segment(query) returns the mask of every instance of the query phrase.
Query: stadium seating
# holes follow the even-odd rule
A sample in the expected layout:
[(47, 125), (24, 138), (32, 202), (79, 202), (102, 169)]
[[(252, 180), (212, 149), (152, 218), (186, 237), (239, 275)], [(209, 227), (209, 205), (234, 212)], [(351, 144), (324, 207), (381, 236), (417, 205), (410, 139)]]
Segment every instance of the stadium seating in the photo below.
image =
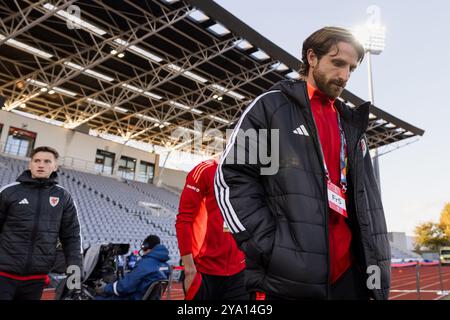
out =
[[(68, 169), (60, 167), (59, 174), (59, 184), (70, 192), (76, 204), (78, 209), (84, 248), (95, 243), (115, 242), (120, 243), (129, 243), (131, 250), (138, 250), (143, 239), (150, 233), (158, 235), (161, 239), (162, 243), (168, 247), (171, 259), (170, 264), (176, 264), (180, 260), (175, 232), (175, 214), (178, 203), (177, 195), (162, 188), (132, 181), (122, 181), (112, 178)], [(27, 161), (4, 156), (0, 156), (0, 186), (13, 182), (21, 172), (27, 168)], [(154, 209), (150, 210), (138, 205), (140, 201), (155, 203), (161, 206), (161, 210)]]
[(126, 181), (129, 185), (137, 190), (143, 194), (147, 196), (147, 198), (158, 203), (167, 208), (173, 212), (177, 212), (178, 209), (179, 195), (161, 188), (155, 186), (150, 184), (146, 184), (141, 182), (135, 181)]

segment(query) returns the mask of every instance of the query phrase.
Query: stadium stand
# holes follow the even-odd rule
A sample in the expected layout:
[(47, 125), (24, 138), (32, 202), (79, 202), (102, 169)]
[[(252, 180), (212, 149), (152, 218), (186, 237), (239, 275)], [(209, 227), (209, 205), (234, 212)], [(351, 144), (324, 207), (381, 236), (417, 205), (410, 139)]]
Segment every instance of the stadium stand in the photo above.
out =
[[(54, 139), (53, 147), (65, 151), (61, 156), (75, 155), (85, 161), (93, 161), (94, 157), (87, 158), (77, 141), (89, 142), (93, 149), (92, 135), (113, 141), (121, 141), (125, 134), (130, 136), (129, 145), (147, 151), (147, 156), (140, 159), (152, 164), (156, 164), (156, 156), (149, 153), (147, 147), (165, 147), (175, 130), (196, 131), (196, 123), (204, 121), (207, 127), (225, 133), (226, 128), (236, 121), (250, 102), (280, 80), (297, 79), (301, 61), (282, 49), (212, 1), (185, 0), (179, 1), (153, 0), (149, 1), (97, 2), (94, 7), (90, 1), (80, 0), (75, 3), (83, 13), (83, 24), (77, 25), (77, 32), (67, 32), (66, 17), (50, 3), (4, 2), (2, 13), (12, 26), (26, 26), (22, 28), (8, 27), (12, 32), (4, 35), (0, 52), (3, 66), (0, 71), (2, 99), (4, 103), (2, 125), (3, 130), (0, 144), (6, 142), (10, 130), (23, 122), (17, 115), (27, 117), (26, 126), (33, 131), (37, 145), (47, 145), (57, 127), (65, 127), (65, 139)], [(178, 256), (174, 231), (174, 214), (177, 210), (179, 196), (163, 188), (133, 181), (123, 181), (65, 168), (61, 168), (60, 184), (71, 192), (79, 206), (82, 234), (86, 245), (103, 241), (129, 241), (134, 250), (148, 232), (156, 232), (169, 247), (173, 260)], [(367, 135), (370, 149), (396, 143), (423, 135), (424, 131), (372, 105)], [(23, 160), (1, 157), (0, 184), (12, 182), (27, 165)], [(345, 89), (340, 99), (351, 107), (359, 106), (364, 100)], [(200, 148), (209, 154), (215, 154), (218, 150), (205, 138)], [(191, 144), (173, 141), (179, 151), (192, 152)], [(43, 130), (41, 126), (31, 125), (32, 120), (50, 124), (54, 127)], [(33, 46), (21, 44), (22, 38), (34, 40)], [(148, 22), (160, 25), (157, 29), (149, 28)], [(133, 29), (141, 29), (142, 34), (137, 37)], [(17, 15), (18, 8), (27, 14)], [(221, 27), (225, 30), (219, 32), (213, 27)], [(107, 47), (105, 55), (97, 55)], [(61, 10), (67, 9), (68, 3), (64, 3)], [(90, 25), (103, 26), (94, 30)], [(57, 90), (48, 90), (56, 86)]]
[(129, 185), (148, 197), (149, 199), (158, 203), (167, 208), (173, 212), (177, 212), (178, 208), (179, 197), (180, 195), (170, 191), (165, 190), (164, 188), (160, 188), (150, 184), (146, 184), (138, 181), (126, 180), (125, 183), (129, 184)]
[[(169, 250), (171, 259), (170, 263), (175, 264), (180, 260), (174, 228), (175, 220), (175, 210), (178, 204), (177, 196), (173, 193), (162, 188), (141, 183), (128, 181), (120, 181), (113, 178), (76, 171), (65, 168), (59, 168), (59, 184), (71, 193), (77, 205), (78, 209), (84, 249), (93, 244), (113, 242), (118, 243), (130, 243), (130, 250), (138, 250), (142, 240), (150, 233), (158, 235)], [(0, 156), (0, 185), (5, 185), (14, 181), (21, 172), (27, 168), (27, 161), (15, 158)], [(164, 214), (159, 216), (139, 205), (140, 201), (150, 201), (158, 203), (162, 207)]]

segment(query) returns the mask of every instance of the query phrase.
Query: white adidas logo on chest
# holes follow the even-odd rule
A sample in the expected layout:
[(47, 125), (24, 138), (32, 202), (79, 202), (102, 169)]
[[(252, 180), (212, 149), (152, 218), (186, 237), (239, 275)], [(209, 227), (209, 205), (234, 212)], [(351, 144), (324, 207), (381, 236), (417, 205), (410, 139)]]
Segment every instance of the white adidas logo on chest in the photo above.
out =
[(309, 136), (309, 134), (304, 125), (301, 125), (292, 132), (295, 134), (300, 135)]
[(19, 202), (19, 204), (24, 205), (25, 205), (29, 204), (28, 200), (25, 198), (23, 199)]

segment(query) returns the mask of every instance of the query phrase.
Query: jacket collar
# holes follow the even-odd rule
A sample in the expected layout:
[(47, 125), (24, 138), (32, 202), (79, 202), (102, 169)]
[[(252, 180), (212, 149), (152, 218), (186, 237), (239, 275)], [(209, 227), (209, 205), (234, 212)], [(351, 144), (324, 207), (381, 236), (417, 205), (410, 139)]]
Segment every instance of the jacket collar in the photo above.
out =
[(31, 185), (44, 187), (47, 186), (51, 186), (57, 184), (57, 173), (55, 172), (54, 171), (48, 179), (36, 179), (32, 178), (30, 170), (26, 170), (15, 180), (17, 181), (25, 184), (29, 184)]
[(151, 258), (164, 262), (168, 261), (170, 259), (169, 256), (169, 252), (167, 248), (164, 245), (158, 244), (152, 250), (146, 254), (141, 257), (144, 259)]
[[(344, 124), (348, 124), (357, 129), (358, 135), (362, 135), (367, 130), (369, 117), (370, 102), (366, 102), (355, 108), (350, 108), (338, 99), (336, 99), (334, 104), (343, 120)], [(305, 108), (310, 108), (309, 95), (306, 81), (302, 80), (283, 80), (274, 85), (270, 90), (280, 90), (292, 99), (296, 101), (300, 108), (307, 109)]]

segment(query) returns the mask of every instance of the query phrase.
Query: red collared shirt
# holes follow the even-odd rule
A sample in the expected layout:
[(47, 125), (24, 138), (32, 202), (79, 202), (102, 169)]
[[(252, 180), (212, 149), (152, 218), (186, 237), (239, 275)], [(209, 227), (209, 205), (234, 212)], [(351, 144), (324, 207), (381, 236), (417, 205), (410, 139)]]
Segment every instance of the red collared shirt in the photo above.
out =
[[(317, 128), (319, 137), (328, 171), (329, 171), (330, 179), (335, 185), (340, 186), (340, 149), (341, 145), (340, 132), (338, 123), (337, 112), (334, 106), (334, 100), (330, 99), (323, 93), (307, 82), (308, 94), (310, 101), (312, 111)], [(351, 266), (352, 258), (350, 248), (352, 236), (350, 228), (342, 215), (330, 208), (329, 223), (330, 267), (331, 276), (330, 274), (331, 283), (336, 282), (345, 271)]]

